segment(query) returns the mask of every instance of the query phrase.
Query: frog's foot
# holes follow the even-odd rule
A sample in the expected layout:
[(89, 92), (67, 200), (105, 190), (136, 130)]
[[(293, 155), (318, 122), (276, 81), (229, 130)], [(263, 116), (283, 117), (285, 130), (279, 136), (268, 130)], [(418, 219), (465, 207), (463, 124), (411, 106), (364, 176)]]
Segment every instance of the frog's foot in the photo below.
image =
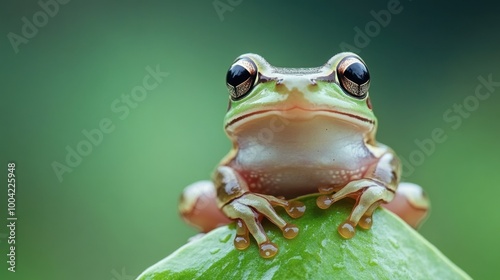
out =
[(375, 209), (383, 202), (388, 202), (394, 197), (394, 193), (386, 188), (381, 183), (368, 179), (360, 179), (362, 180), (353, 181), (348, 184), (337, 192), (332, 195), (322, 195), (317, 198), (317, 204), (319, 208), (326, 209), (335, 202), (346, 197), (356, 198), (356, 201), (353, 209), (347, 220), (342, 223), (338, 226), (338, 232), (343, 238), (350, 239), (355, 235), (355, 229), (357, 225), (364, 229), (369, 229), (372, 224), (372, 215)]
[(213, 182), (209, 181), (199, 181), (188, 186), (184, 189), (179, 202), (179, 211), (182, 217), (187, 223), (196, 227), (201, 231), (205, 233), (210, 231), (213, 229), (222, 225), (228, 224), (231, 222), (220, 210), (216, 202), (216, 193)]
[(242, 196), (235, 199), (221, 209), (228, 217), (237, 221), (237, 232), (234, 240), (234, 244), (237, 249), (242, 250), (246, 249), (250, 245), (249, 232), (255, 239), (259, 246), (260, 255), (265, 258), (273, 257), (278, 251), (278, 247), (269, 240), (262, 227), (260, 220), (263, 214), (269, 220), (281, 229), (285, 238), (290, 239), (294, 238), (298, 234), (299, 228), (293, 224), (288, 223), (279, 216), (272, 206), (279, 206), (283, 207), (291, 218), (297, 218), (303, 215), (306, 206), (301, 202), (297, 201), (289, 201), (268, 195), (246, 193)]
[(423, 189), (419, 186), (413, 183), (401, 182), (396, 191), (394, 199), (388, 203), (381, 206), (393, 212), (414, 228), (418, 228), (421, 223), (425, 220), (429, 213), (430, 205), (430, 201)]

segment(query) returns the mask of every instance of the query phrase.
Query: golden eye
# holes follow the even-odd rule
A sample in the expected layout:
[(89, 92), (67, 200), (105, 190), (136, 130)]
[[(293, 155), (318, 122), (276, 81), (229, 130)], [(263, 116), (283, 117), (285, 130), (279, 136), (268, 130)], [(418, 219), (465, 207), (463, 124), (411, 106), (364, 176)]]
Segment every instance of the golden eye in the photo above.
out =
[(348, 56), (341, 60), (337, 67), (337, 72), (338, 78), (340, 85), (345, 92), (354, 97), (362, 99), (367, 95), (370, 83), (370, 77), (368, 69), (364, 63), (358, 58), (353, 56)]
[(233, 63), (233, 64), (229, 69), (226, 76), (226, 84), (230, 95), (233, 100), (239, 99), (247, 95), (251, 90), (253, 86), (257, 76), (257, 68), (255, 64), (250, 59), (242, 58)]

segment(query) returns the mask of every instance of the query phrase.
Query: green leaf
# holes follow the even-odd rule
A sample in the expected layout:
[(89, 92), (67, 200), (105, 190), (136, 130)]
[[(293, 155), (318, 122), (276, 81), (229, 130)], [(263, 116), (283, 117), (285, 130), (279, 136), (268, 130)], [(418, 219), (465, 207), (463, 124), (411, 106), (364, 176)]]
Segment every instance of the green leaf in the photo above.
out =
[(316, 205), (314, 196), (300, 198), (308, 206), (304, 216), (298, 219), (290, 219), (285, 213), (280, 211), (281, 216), (300, 227), (299, 235), (295, 239), (287, 240), (276, 226), (266, 221), (264, 227), (271, 240), (279, 246), (279, 252), (273, 259), (264, 259), (260, 257), (257, 246), (254, 240), (246, 251), (237, 251), (233, 245), (235, 226), (231, 225), (218, 228), (202, 237), (183, 246), (169, 256), (150, 267), (140, 275), (138, 279), (307, 279), (471, 279), (468, 275), (450, 261), (437, 249), (414, 230), (392, 213), (381, 208), (374, 213), (372, 230), (359, 230), (351, 240), (342, 239), (335, 228), (349, 215), (353, 204), (348, 201), (336, 203), (327, 210), (321, 210)]

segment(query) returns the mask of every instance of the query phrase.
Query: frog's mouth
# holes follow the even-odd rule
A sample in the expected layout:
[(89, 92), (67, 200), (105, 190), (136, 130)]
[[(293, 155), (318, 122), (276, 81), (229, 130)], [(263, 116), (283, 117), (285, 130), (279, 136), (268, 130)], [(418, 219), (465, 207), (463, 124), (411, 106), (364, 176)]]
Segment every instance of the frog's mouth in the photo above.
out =
[(278, 109), (269, 109), (259, 110), (244, 114), (236, 117), (226, 124), (225, 128), (228, 129), (232, 128), (233, 129), (237, 127), (241, 124), (246, 123), (250, 121), (272, 116), (279, 117), (290, 120), (308, 120), (318, 116), (323, 116), (337, 119), (348, 122), (363, 128), (370, 130), (374, 127), (376, 121), (361, 116), (332, 109), (310, 109), (299, 107), (290, 107), (292, 108)]

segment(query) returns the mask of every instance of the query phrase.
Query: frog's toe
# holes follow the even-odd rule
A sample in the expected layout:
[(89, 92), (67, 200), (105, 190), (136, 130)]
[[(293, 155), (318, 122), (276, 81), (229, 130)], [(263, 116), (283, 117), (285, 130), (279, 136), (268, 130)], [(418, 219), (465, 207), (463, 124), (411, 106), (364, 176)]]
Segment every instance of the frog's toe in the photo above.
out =
[[(355, 237), (354, 236), (356, 232), (356, 225), (358, 225), (363, 229), (367, 230), (371, 228), (373, 221), (371, 212), (370, 214), (365, 213), (357, 223), (357, 224), (351, 219), (349, 219), (345, 221), (338, 226), (338, 231), (341, 236), (346, 239), (351, 239), (349, 238)], [(375, 208), (374, 209), (379, 206), (376, 204), (371, 206)]]
[(332, 196), (322, 195), (318, 197), (316, 201), (317, 206), (322, 209), (326, 209), (330, 207), (333, 203), (334, 202), (331, 197)]
[(354, 236), (356, 232), (356, 224), (353, 224), (355, 223), (349, 221), (345, 221), (338, 226), (338, 231), (341, 236), (346, 239), (350, 239), (350, 238), (354, 237)]
[(393, 193), (389, 191), (384, 187), (375, 185), (376, 186), (370, 186), (363, 190), (352, 211), (350, 215), (347, 220), (338, 227), (338, 231), (341, 236), (345, 238), (352, 238), (355, 234), (355, 228), (357, 224), (364, 229), (370, 229), (372, 225), (373, 221), (372, 215), (375, 210), (380, 204), (382, 201), (386, 201), (392, 199)]
[(288, 223), (279, 216), (275, 211), (272, 205), (279, 205), (284, 206), (288, 213), (296, 216), (306, 210), (302, 203), (292, 203), (272, 197), (264, 195), (252, 194), (245, 194), (224, 206), (222, 210), (228, 217), (237, 221), (237, 232), (234, 240), (234, 244), (237, 249), (243, 250), (247, 248), (250, 242), (249, 237), (249, 233), (254, 237), (258, 244), (261, 256), (265, 258), (273, 257), (278, 251), (278, 247), (269, 240), (262, 227), (260, 219), (263, 216), (276, 225), (281, 229), (285, 238), (290, 239), (295, 238), (299, 232), (299, 228), (295, 224)]
[(332, 194), (334, 192), (334, 188), (331, 186), (321, 186), (318, 188), (318, 192), (321, 194)]
[(258, 245), (260, 246), (259, 247), (259, 252), (262, 258), (269, 258), (273, 257), (277, 254), (278, 250), (278, 249), (277, 245), (269, 241)]
[(371, 180), (364, 179), (351, 182), (337, 192), (331, 195), (320, 195), (316, 201), (319, 208), (324, 209), (328, 208), (337, 201), (347, 197), (356, 198), (356, 202), (352, 211), (347, 220), (340, 224), (337, 230), (342, 237), (347, 239), (352, 238), (355, 234), (357, 225), (364, 229), (370, 229), (373, 222), (372, 215), (374, 211), (380, 204), (380, 203), (389, 201), (393, 198), (394, 193), (378, 183)]
[(366, 229), (366, 230), (371, 228), (373, 222), (372, 215), (365, 215), (367, 214), (363, 215), (361, 219), (359, 220), (358, 224), (361, 228)]
[(285, 197), (275, 197), (270, 195), (258, 194), (254, 194), (261, 197), (268, 201), (272, 206), (278, 206), (283, 207), (289, 216), (293, 218), (297, 218), (301, 217), (304, 213), (306, 209), (306, 206), (300, 201), (295, 201), (297, 200), (290, 201), (283, 198)]
[(239, 202), (237, 198), (229, 204), (223, 207), (223, 211), (229, 218), (236, 219), (237, 223), (237, 232), (234, 240), (234, 244), (237, 249), (242, 250), (246, 249), (249, 246), (250, 242), (248, 235), (249, 232), (255, 239), (259, 245), (265, 243), (269, 242), (267, 235), (265, 233), (259, 220), (259, 215), (249, 206)]
[(373, 213), (377, 208), (380, 204), (380, 201), (377, 201), (374, 203), (367, 209), (358, 222), (358, 225), (362, 228), (366, 230), (370, 229), (373, 223)]
[(246, 226), (241, 219), (237, 219), (236, 223), (237, 229), (236, 235), (234, 241), (234, 246), (239, 250), (243, 250), (247, 249), (250, 244), (250, 242), (248, 230)]

